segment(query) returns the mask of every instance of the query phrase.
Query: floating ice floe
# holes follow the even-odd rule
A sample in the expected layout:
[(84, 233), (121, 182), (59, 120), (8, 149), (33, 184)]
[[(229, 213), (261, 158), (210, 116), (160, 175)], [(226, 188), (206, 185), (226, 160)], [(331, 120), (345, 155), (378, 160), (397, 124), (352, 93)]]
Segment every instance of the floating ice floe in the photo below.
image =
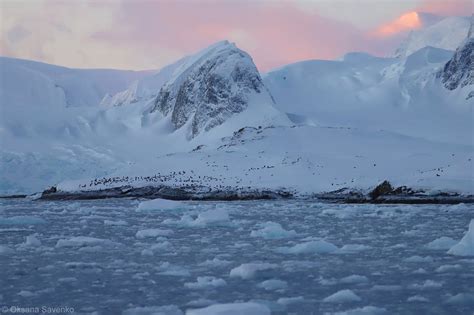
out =
[(457, 305), (474, 305), (474, 294), (470, 293), (461, 293), (448, 297), (445, 302), (446, 304)]
[(330, 303), (337, 303), (337, 304), (341, 303), (356, 302), (361, 301), (361, 298), (355, 294), (352, 290), (346, 289), (337, 292), (323, 299), (323, 302)]
[(125, 226), (129, 224), (126, 221), (122, 220), (104, 220), (104, 225), (115, 226)]
[(183, 315), (183, 313), (177, 306), (173, 305), (168, 305), (166, 306), (152, 306), (138, 307), (130, 308), (122, 312), (122, 315), (157, 315), (155, 314), (164, 315)]
[(37, 247), (41, 246), (41, 242), (35, 235), (31, 235), (26, 237), (26, 240), (24, 244), (26, 246), (33, 247)]
[(451, 238), (443, 236), (434, 240), (426, 245), (427, 248), (435, 250), (447, 250), (449, 249), (457, 243), (457, 241)]
[(460, 241), (449, 249), (448, 254), (450, 254), (458, 256), (474, 256), (474, 220), (473, 218), (470, 222), (468, 231)]
[(257, 273), (274, 269), (278, 267), (276, 264), (266, 263), (246, 263), (234, 268), (230, 271), (230, 277), (239, 277), (246, 280), (251, 279), (255, 277)]
[(334, 313), (334, 315), (378, 315), (387, 314), (387, 310), (385, 308), (381, 308), (373, 306), (364, 306), (364, 307), (352, 309), (350, 310), (339, 312)]
[(424, 297), (419, 295), (414, 295), (416, 296), (412, 296), (407, 299), (407, 302), (429, 302), (429, 300), (428, 299)]
[(29, 225), (44, 224), (47, 222), (43, 219), (38, 217), (30, 216), (13, 216), (15, 217), (3, 218), (5, 217), (0, 217), (0, 225)]
[(298, 303), (300, 303), (304, 301), (304, 297), (302, 296), (298, 296), (296, 297), (283, 297), (278, 299), (277, 302), (278, 304), (287, 305)]
[(109, 245), (113, 245), (117, 244), (115, 243), (110, 240), (106, 239), (101, 239), (92, 237), (84, 236), (79, 236), (75, 237), (72, 237), (68, 239), (64, 239), (58, 240), (57, 244), (56, 245), (57, 248), (66, 247), (82, 247), (87, 246), (106, 245), (111, 246)]
[(219, 287), (227, 285), (226, 281), (220, 278), (218, 278), (211, 276), (203, 276), (201, 277), (197, 277), (197, 281), (195, 282), (188, 282), (184, 284), (184, 286), (190, 289), (198, 290), (201, 289), (206, 289)]
[(337, 253), (346, 254), (348, 254), (366, 250), (370, 249), (371, 247), (366, 245), (360, 244), (347, 244), (338, 249)]
[(432, 257), (431, 256), (427, 256), (423, 257), (418, 255), (415, 255), (408, 258), (404, 259), (405, 262), (414, 263), (429, 263), (434, 261)]
[(178, 209), (183, 207), (183, 203), (178, 201), (169, 200), (163, 199), (154, 199), (152, 200), (142, 201), (138, 206), (137, 211), (142, 211), (163, 210), (173, 210)]
[(228, 265), (232, 263), (230, 262), (232, 261), (222, 260), (216, 257), (211, 260), (207, 260), (199, 264), (199, 266), (210, 267), (223, 267)]
[(253, 302), (246, 302), (242, 303), (238, 303), (216, 304), (212, 305), (205, 308), (199, 309), (187, 310), (185, 315), (244, 315), (270, 315), (271, 313), (270, 309), (265, 305)]
[(368, 282), (368, 278), (366, 276), (356, 275), (351, 275), (340, 279), (340, 281), (338, 282), (346, 284), (357, 283), (363, 283)]
[(410, 286), (410, 288), (415, 289), (423, 290), (428, 289), (436, 289), (441, 288), (443, 284), (441, 282), (437, 282), (432, 280), (426, 280), (426, 281), (420, 284), (414, 284)]
[(183, 215), (180, 220), (175, 220), (168, 219), (162, 222), (168, 224), (173, 224), (190, 227), (205, 227), (211, 225), (226, 225), (230, 223), (230, 218), (228, 212), (224, 209), (213, 209), (199, 213), (197, 217), (195, 218), (187, 214)]
[(173, 231), (169, 229), (161, 229), (155, 228), (157, 229), (146, 229), (137, 231), (136, 235), (136, 238), (141, 239), (152, 237), (164, 236), (168, 236), (174, 233), (173, 232)]
[(168, 262), (163, 262), (157, 267), (156, 268), (159, 274), (164, 275), (175, 276), (179, 276), (186, 277), (190, 275), (189, 271), (183, 267), (175, 265), (173, 265)]
[(265, 239), (280, 239), (293, 237), (297, 235), (297, 233), (293, 230), (286, 230), (278, 223), (269, 221), (260, 225), (262, 229), (258, 230), (253, 230), (250, 235), (253, 237), (261, 237)]
[(10, 247), (4, 245), (0, 245), (0, 255), (8, 255), (13, 253), (14, 251), (13, 249), (9, 248)]
[(282, 247), (277, 250), (278, 252), (288, 254), (298, 254), (315, 253), (319, 254), (328, 253), (333, 253), (339, 249), (333, 244), (329, 242), (322, 240), (318, 240), (316, 241), (311, 241), (297, 244), (291, 247)]
[(287, 287), (287, 282), (285, 281), (280, 280), (276, 279), (269, 279), (271, 280), (266, 280), (257, 285), (259, 286), (258, 287), (262, 288), (268, 291), (286, 289)]
[(441, 273), (450, 272), (462, 269), (462, 266), (460, 264), (457, 264), (453, 265), (443, 265), (439, 267), (435, 270), (436, 272)]

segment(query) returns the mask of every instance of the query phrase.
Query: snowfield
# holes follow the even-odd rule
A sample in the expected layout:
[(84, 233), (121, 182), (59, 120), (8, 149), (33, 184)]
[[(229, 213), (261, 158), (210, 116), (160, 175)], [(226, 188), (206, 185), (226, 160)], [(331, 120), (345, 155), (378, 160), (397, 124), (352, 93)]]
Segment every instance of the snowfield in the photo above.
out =
[[(1, 222), (9, 223), (0, 225), (1, 305), (74, 307), (76, 313), (125, 314), (307, 314), (313, 312), (320, 314), (383, 314), (418, 313), (469, 314), (474, 308), (474, 293), (472, 282), (474, 275), (474, 256), (466, 256), (474, 248), (471, 242), (474, 206), (469, 205), (343, 205), (296, 201), (182, 202), (181, 211), (136, 211), (137, 200), (117, 199), (70, 202), (37, 201), (22, 199), (1, 199), (0, 205)], [(183, 216), (202, 219), (201, 224), (169, 224), (165, 222), (179, 222)], [(293, 232), (290, 237), (279, 237), (283, 228)], [(336, 212), (351, 212), (351, 217), (337, 216)], [(252, 231), (277, 231), (253, 236)], [(127, 224), (104, 225), (105, 220)]]

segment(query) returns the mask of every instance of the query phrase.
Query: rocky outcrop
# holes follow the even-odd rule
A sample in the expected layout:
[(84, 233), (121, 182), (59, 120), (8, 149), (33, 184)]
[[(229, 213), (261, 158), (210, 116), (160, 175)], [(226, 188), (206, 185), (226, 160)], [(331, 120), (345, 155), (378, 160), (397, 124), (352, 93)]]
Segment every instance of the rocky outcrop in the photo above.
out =
[(190, 122), (190, 137), (194, 137), (203, 131), (207, 131), (221, 124), (234, 115), (242, 112), (247, 109), (252, 95), (259, 94), (267, 94), (267, 98), (273, 105), (273, 100), (264, 85), (257, 69), (249, 55), (227, 41), (223, 41), (212, 46), (187, 61), (161, 89), (150, 112), (159, 111), (165, 116), (171, 115), (171, 121), (175, 129), (180, 128)]
[(462, 88), (469, 85), (474, 85), (474, 46), (473, 27), (471, 21), (471, 28), (469, 31), (468, 37), (465, 41), (456, 51), (453, 57), (448, 61), (443, 69), (438, 75), (447, 89), (452, 90), (457, 89), (458, 87)]

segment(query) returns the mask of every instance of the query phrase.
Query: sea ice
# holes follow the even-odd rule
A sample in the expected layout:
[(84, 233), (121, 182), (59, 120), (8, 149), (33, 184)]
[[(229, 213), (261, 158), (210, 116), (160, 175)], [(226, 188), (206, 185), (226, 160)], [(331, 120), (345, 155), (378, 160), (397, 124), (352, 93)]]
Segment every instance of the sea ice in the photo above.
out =
[(293, 230), (286, 230), (278, 223), (269, 221), (260, 225), (261, 229), (257, 230), (253, 230), (250, 235), (253, 237), (261, 237), (265, 239), (280, 239), (292, 237), (296, 236), (298, 234)]
[(361, 298), (355, 294), (352, 290), (345, 289), (337, 292), (323, 299), (323, 302), (330, 303), (339, 303), (356, 302), (361, 301)]
[(246, 280), (254, 278), (258, 272), (265, 271), (277, 268), (277, 264), (265, 263), (246, 263), (234, 268), (230, 271), (230, 277), (239, 277)]
[(173, 232), (173, 231), (169, 229), (161, 229), (155, 228), (157, 229), (150, 229), (140, 230), (135, 234), (136, 238), (141, 239), (152, 237), (164, 236), (168, 236), (174, 233)]
[(458, 256), (474, 256), (474, 219), (471, 219), (467, 233), (464, 236), (459, 243), (456, 244), (449, 249), (448, 254), (450, 254)]
[(92, 237), (84, 236), (79, 236), (75, 237), (72, 237), (68, 239), (62, 239), (57, 241), (56, 247), (60, 248), (61, 247), (82, 247), (86, 246), (107, 245), (114, 245), (115, 243), (109, 240), (105, 239), (101, 239)]
[(443, 236), (443, 237), (438, 238), (427, 244), (427, 248), (435, 250), (448, 250), (458, 242), (453, 239), (448, 237)]
[(180, 201), (175, 201), (163, 199), (155, 199), (151, 200), (143, 201), (138, 205), (137, 211), (141, 211), (160, 210), (173, 210), (178, 209), (183, 207), (183, 203), (179, 202)]
[(315, 241), (311, 241), (298, 244), (291, 247), (282, 247), (278, 249), (279, 252), (287, 254), (294, 254), (315, 253), (321, 254), (326, 253), (331, 253), (336, 251), (339, 249), (334, 245), (326, 241), (322, 240)]
[(205, 308), (189, 310), (186, 311), (186, 315), (270, 315), (271, 313), (270, 309), (265, 305), (253, 302), (246, 302), (242, 303), (215, 304)]
[(183, 313), (177, 306), (173, 305), (167, 305), (165, 306), (154, 306), (136, 307), (127, 309), (121, 313), (123, 314), (121, 315), (183, 315)]
[(280, 280), (276, 279), (269, 279), (271, 280), (266, 280), (257, 285), (259, 286), (258, 287), (262, 288), (268, 291), (274, 290), (285, 289), (287, 288), (287, 282), (285, 281)]
[(200, 277), (197, 277), (197, 281), (195, 282), (188, 282), (184, 284), (184, 286), (190, 289), (196, 289), (194, 290), (214, 288), (223, 286), (227, 285), (226, 281), (220, 278), (218, 278), (211, 276), (204, 276)]

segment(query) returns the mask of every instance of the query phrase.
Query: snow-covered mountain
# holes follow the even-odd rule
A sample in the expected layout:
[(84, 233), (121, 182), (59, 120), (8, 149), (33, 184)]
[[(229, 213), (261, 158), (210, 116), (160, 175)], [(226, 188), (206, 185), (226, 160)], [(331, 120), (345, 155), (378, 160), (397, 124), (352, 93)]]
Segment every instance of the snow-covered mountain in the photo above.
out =
[(380, 58), (361, 53), (349, 53), (342, 61), (305, 61), (279, 68), (264, 75), (264, 82), (272, 94), (276, 102), (276, 107), (296, 118), (293, 122), (310, 121), (319, 125), (358, 128), (377, 130), (385, 130), (436, 141), (452, 142), (472, 144), (472, 120), (471, 116), (472, 104), (466, 102), (463, 90), (450, 92), (445, 89), (435, 74), (451, 59), (453, 52), (431, 47), (425, 47), (405, 58)]
[(408, 36), (395, 51), (394, 57), (401, 58), (406, 57), (420, 49), (429, 46), (454, 51), (463, 41), (466, 37), (470, 26), (470, 17), (448, 17), (442, 18), (434, 16), (428, 16), (425, 14), (419, 14), (421, 17), (423, 27), (419, 30), (411, 31)]
[[(243, 187), (247, 189), (275, 189), (286, 188), (308, 193), (344, 188), (366, 188), (386, 178), (397, 184), (432, 190), (450, 190), (472, 194), (473, 187), (472, 168), (473, 147), (472, 100), (466, 100), (465, 89), (448, 90), (437, 75), (453, 57), (452, 51), (427, 46), (403, 58), (380, 58), (361, 53), (349, 53), (340, 61), (306, 61), (281, 67), (261, 76), (249, 55), (225, 40), (150, 75), (129, 82), (101, 101), (101, 106), (66, 106), (64, 95), (57, 91), (54, 80), (39, 73), (28, 75), (23, 67), (11, 68), (8, 73), (2, 69), (2, 77), (10, 76), (27, 80), (28, 85), (10, 83), (2, 84), (2, 105), (0, 168), (0, 192), (5, 193), (35, 192), (61, 182), (60, 189), (74, 190), (108, 188), (122, 185), (141, 186), (163, 184), (174, 186), (194, 185), (215, 189)], [(25, 102), (16, 101), (17, 106), (6, 106), (3, 99), (22, 99), (20, 93), (26, 85), (31, 92)]]
[[(216, 44), (187, 59), (161, 88), (151, 113), (158, 111), (165, 116), (170, 116), (174, 128), (178, 129), (186, 126), (190, 130), (186, 133), (192, 138), (204, 131), (208, 131), (213, 128), (222, 124), (231, 118), (245, 111), (245, 119), (240, 122), (249, 125), (274, 123), (273, 119), (278, 119), (279, 114), (273, 107), (274, 103), (272, 98), (263, 83), (259, 73), (250, 56), (227, 41), (223, 41)], [(280, 122), (285, 121), (280, 118)]]
[(445, 87), (450, 90), (461, 89), (465, 87), (469, 89), (468, 93), (468, 98), (474, 97), (474, 35), (472, 31), (472, 24), (468, 37), (460, 47), (456, 51), (452, 58), (447, 63), (439, 74)]

